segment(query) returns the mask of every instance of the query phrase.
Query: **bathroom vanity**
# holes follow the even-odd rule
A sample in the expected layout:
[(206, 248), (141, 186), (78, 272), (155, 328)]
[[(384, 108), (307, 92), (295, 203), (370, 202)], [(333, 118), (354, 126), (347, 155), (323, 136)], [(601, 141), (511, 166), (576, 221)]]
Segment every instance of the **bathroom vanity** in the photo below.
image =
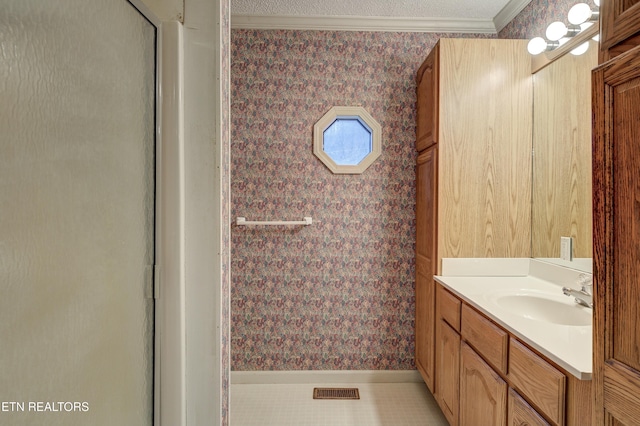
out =
[(436, 294), (436, 341), (435, 398), (451, 425), (582, 425), (591, 424), (592, 309), (577, 303), (573, 297), (563, 294), (563, 286), (578, 289), (578, 283), (590, 279), (589, 274), (525, 257), (521, 259), (443, 259), (442, 275), (435, 276)]

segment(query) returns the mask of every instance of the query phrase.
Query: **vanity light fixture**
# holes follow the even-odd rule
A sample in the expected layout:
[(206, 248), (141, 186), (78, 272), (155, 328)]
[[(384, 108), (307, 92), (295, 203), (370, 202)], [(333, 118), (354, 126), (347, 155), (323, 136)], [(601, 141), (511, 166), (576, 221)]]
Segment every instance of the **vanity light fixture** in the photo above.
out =
[(599, 10), (592, 10), (588, 4), (584, 3), (578, 3), (572, 7), (569, 11), (568, 16), (568, 20), (571, 24), (576, 25), (580, 25), (584, 23), (595, 21), (599, 20)]
[[(545, 34), (546, 38), (540, 37), (536, 37), (530, 40), (527, 47), (529, 54), (536, 55), (555, 49), (591, 26), (599, 19), (599, 0), (594, 0), (595, 8), (593, 9), (587, 3), (578, 3), (571, 8), (568, 15), (568, 25), (560, 21), (553, 22), (547, 28)], [(578, 55), (584, 53), (588, 48), (588, 46), (580, 45), (571, 51), (573, 54)]]

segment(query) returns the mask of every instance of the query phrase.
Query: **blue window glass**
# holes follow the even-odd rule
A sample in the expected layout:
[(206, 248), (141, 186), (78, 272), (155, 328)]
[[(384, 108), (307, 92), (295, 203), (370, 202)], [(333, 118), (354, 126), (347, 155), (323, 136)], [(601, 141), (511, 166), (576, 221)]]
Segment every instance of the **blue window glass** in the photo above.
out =
[(368, 155), (372, 152), (372, 129), (357, 117), (338, 117), (323, 131), (323, 151), (338, 165), (357, 165)]

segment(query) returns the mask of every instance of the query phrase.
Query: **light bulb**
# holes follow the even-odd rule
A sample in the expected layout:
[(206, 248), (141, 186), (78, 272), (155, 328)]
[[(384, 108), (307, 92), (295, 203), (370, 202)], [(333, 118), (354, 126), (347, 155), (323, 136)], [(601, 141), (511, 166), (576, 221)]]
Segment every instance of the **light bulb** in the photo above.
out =
[(576, 56), (582, 55), (583, 54), (588, 50), (589, 46), (589, 42), (588, 41), (584, 43), (573, 49), (570, 53)]
[(529, 41), (527, 48), (528, 52), (532, 55), (537, 55), (543, 52), (547, 49), (547, 43), (545, 39), (541, 37), (535, 37)]
[(557, 41), (565, 37), (569, 38), (577, 35), (581, 30), (580, 26), (571, 24), (567, 27), (563, 22), (557, 21), (550, 24), (547, 28), (546, 33), (547, 39), (553, 41)]
[(569, 11), (568, 16), (568, 21), (572, 24), (579, 25), (590, 20), (592, 15), (591, 7), (585, 3), (578, 3), (572, 7)]
[(559, 47), (560, 43), (557, 41), (548, 41), (541, 37), (535, 37), (529, 41), (527, 48), (528, 52), (533, 55), (537, 55), (543, 52), (553, 50)]
[(560, 22), (561, 21), (556, 21), (549, 25), (546, 31), (546, 38), (553, 41), (557, 41), (564, 37), (567, 33), (567, 28), (564, 23)]

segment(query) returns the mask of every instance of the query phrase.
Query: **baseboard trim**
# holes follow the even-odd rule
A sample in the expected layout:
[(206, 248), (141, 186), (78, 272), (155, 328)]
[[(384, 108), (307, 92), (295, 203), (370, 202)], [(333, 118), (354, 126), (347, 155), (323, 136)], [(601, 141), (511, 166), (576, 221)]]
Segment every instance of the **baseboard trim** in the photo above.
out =
[(327, 370), (305, 371), (288, 371), (232, 371), (230, 379), (231, 384), (288, 384), (321, 383), (398, 383), (421, 382), (423, 381), (417, 370)]

